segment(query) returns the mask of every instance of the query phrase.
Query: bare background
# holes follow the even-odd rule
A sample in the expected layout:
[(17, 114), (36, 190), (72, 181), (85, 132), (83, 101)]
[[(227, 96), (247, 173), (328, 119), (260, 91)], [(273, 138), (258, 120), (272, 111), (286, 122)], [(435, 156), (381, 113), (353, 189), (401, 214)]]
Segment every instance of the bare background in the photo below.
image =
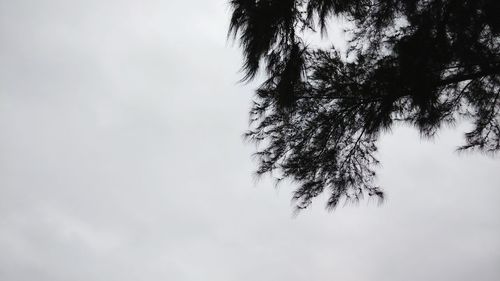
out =
[(363, 201), (356, 207), (339, 208), (331, 214), (324, 210), (324, 201), (317, 200), (312, 207), (294, 219), (289, 199), (293, 186), (285, 183), (274, 190), (272, 180), (254, 181), (251, 157), (254, 147), (243, 143), (241, 136), (248, 124), (247, 114), (255, 85), (236, 84), (242, 75), (237, 73), (242, 61), (238, 48), (225, 40), (230, 11), (225, 0), (75, 1), (8, 1), (0, 0), (0, 279), (6, 281), (149, 280), (285, 281), (314, 280), (500, 280), (500, 159), (477, 154), (460, 155), (453, 151), (462, 142), (460, 130), (467, 129), (466, 124), (455, 130), (445, 130), (433, 141), (422, 141), (412, 128), (399, 128), (381, 140), (379, 183), (388, 193), (388, 200), (379, 208), (375, 202)]

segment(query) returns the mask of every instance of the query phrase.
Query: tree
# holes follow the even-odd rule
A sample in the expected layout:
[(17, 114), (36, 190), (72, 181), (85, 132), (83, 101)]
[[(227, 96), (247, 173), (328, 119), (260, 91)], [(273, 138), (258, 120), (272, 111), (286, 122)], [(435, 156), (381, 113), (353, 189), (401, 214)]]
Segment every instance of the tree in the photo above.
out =
[[(306, 208), (315, 197), (327, 190), (330, 194), (326, 207), (333, 208), (341, 201), (357, 200), (365, 195), (383, 197), (382, 189), (374, 184), (377, 143), (378, 137), (397, 123), (409, 124), (418, 128), (422, 136), (431, 137), (445, 124), (467, 119), (473, 121), (474, 129), (465, 134), (465, 144), (458, 149), (493, 153), (500, 150), (500, 0), (238, 0), (231, 0), (232, 16), (228, 33), (241, 43), (245, 60), (243, 66), (246, 81), (253, 79), (260, 68), (265, 70), (266, 79), (256, 91), (256, 98), (250, 112), (252, 124), (245, 137), (253, 142), (260, 143), (262, 148), (255, 153), (260, 163), (256, 174), (278, 173), (278, 181), (287, 177), (300, 185), (292, 195), (298, 209)], [(350, 22), (348, 52), (344, 55), (334, 48), (324, 49), (309, 47), (303, 38), (305, 33), (318, 31), (325, 33), (330, 17), (340, 17)]]

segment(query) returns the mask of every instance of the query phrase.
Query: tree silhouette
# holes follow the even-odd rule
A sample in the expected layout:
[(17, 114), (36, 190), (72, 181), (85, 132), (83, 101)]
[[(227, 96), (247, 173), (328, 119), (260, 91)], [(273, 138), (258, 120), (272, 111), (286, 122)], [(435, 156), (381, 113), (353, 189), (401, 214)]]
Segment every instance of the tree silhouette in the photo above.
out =
[[(279, 173), (278, 180), (288, 178), (300, 184), (293, 197), (298, 209), (306, 208), (316, 196), (327, 190), (329, 194), (327, 207), (334, 208), (341, 201), (357, 200), (364, 195), (383, 197), (383, 191), (374, 184), (374, 167), (378, 162), (374, 155), (378, 136), (397, 123), (414, 125), (426, 138), (434, 135), (442, 125), (465, 119), (471, 120), (475, 126), (472, 131), (465, 133), (465, 144), (458, 149), (492, 152), (500, 150), (500, 0), (231, 0), (232, 15), (228, 34), (241, 43), (244, 55), (244, 80), (252, 80), (261, 67), (266, 72), (266, 79), (256, 91), (256, 99), (250, 113), (252, 124), (246, 136), (250, 141), (262, 144), (256, 154), (260, 164), (256, 174)], [(325, 49), (309, 47), (303, 38), (305, 33), (318, 31), (324, 33), (330, 17), (339, 17), (348, 21), (352, 27), (348, 31), (351, 37), (347, 54), (342, 55), (335, 48)]]

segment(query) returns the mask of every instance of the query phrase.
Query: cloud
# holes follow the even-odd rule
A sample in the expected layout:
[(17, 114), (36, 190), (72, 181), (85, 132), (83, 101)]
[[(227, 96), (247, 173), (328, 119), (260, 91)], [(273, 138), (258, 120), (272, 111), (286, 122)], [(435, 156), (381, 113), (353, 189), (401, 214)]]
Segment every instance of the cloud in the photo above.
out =
[(401, 128), (382, 140), (380, 179), (390, 198), (381, 208), (363, 201), (358, 207), (341, 208), (328, 214), (319, 200), (311, 209), (293, 218), (289, 200), (292, 187), (286, 183), (275, 190), (270, 180), (264, 180), (255, 186), (252, 178), (251, 145), (245, 145), (240, 137), (247, 126), (247, 115), (254, 85), (237, 84), (241, 62), (239, 50), (226, 42), (228, 11), (225, 1), (0, 1), (0, 240), (0, 280), (305, 280), (421, 280), (426, 279), (449, 280), (497, 280), (500, 275), (497, 265), (500, 261), (499, 185), (499, 159), (478, 155), (457, 155), (452, 151), (461, 141), (459, 133), (448, 130), (435, 142), (421, 142), (413, 130)]

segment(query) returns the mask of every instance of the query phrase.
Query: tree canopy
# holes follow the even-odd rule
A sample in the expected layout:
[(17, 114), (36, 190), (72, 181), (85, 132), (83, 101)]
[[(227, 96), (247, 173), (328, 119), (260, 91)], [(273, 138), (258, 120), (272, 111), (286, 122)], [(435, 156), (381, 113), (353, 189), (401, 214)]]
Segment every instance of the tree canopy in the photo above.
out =
[[(232, 15), (228, 32), (241, 44), (244, 55), (244, 80), (252, 80), (261, 68), (265, 73), (265, 80), (256, 91), (256, 98), (250, 112), (252, 124), (245, 136), (251, 141), (262, 144), (256, 154), (259, 161), (258, 174), (276, 173), (279, 179), (289, 178), (299, 184), (293, 196), (298, 209), (306, 208), (316, 196), (324, 192), (330, 194), (326, 207), (333, 208), (341, 201), (357, 200), (365, 195), (383, 197), (383, 192), (374, 182), (378, 137), (397, 123), (408, 124), (416, 127), (425, 137), (433, 136), (443, 125), (469, 119), (475, 127), (465, 134), (465, 144), (458, 149), (495, 153), (500, 147), (500, 0), (237, 0), (231, 0)], [(325, 33), (332, 17), (339, 17), (349, 22), (348, 54), (343, 55), (333, 47), (326, 49), (310, 47), (303, 36), (310, 31)]]

